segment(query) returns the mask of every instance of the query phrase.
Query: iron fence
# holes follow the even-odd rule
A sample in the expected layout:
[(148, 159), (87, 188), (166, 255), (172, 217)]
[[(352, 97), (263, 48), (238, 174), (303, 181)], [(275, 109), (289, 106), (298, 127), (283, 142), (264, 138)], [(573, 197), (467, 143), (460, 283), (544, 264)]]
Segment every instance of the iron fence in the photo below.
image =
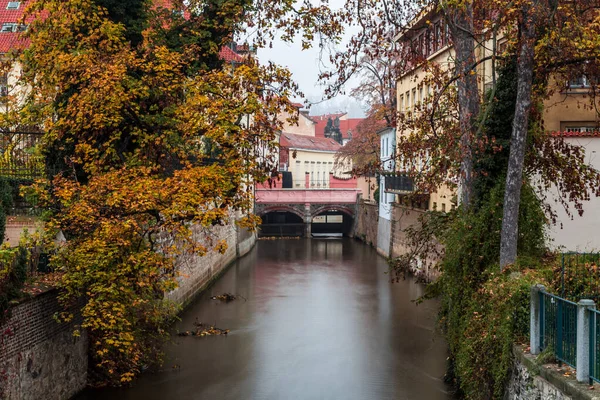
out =
[(589, 370), (590, 380), (600, 382), (600, 318), (599, 316), (600, 312), (594, 309), (588, 309), (587, 312), (590, 320), (589, 343), (589, 360), (590, 364)]
[(413, 182), (411, 178), (405, 175), (385, 174), (385, 191), (396, 192), (414, 192), (414, 187)]
[(261, 224), (258, 233), (260, 237), (300, 237), (304, 236), (305, 228), (305, 224), (301, 223), (285, 223), (281, 224)]
[(540, 328), (540, 347), (542, 350), (550, 347), (558, 360), (576, 368), (577, 328), (577, 304), (573, 302), (551, 294), (542, 291), (540, 294), (540, 309), (541, 313), (540, 320), (541, 327)]
[(13, 131), (0, 131), (0, 176), (14, 179), (25, 180), (33, 180), (43, 176), (44, 172), (44, 164), (42, 155), (39, 152), (39, 145), (43, 134), (39, 132)]
[(554, 286), (560, 286), (560, 291), (561, 297), (576, 301), (583, 299), (591, 299), (596, 301), (600, 300), (600, 272), (599, 268), (600, 262), (600, 253), (561, 253), (560, 272), (558, 275), (560, 279), (559, 285)]

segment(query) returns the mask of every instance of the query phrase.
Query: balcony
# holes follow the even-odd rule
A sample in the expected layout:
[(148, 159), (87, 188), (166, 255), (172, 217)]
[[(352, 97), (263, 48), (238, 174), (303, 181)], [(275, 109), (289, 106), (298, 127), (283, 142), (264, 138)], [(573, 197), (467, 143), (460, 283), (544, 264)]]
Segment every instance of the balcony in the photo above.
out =
[(414, 192), (414, 187), (412, 179), (405, 175), (397, 174), (385, 174), (385, 192), (389, 193), (398, 194), (408, 194)]

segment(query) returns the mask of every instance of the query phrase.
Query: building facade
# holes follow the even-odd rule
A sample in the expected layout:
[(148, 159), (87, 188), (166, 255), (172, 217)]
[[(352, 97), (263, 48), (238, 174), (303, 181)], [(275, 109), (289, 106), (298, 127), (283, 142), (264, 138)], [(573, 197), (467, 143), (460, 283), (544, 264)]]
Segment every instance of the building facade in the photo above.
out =
[[(566, 137), (567, 142), (580, 146), (584, 149), (588, 162), (597, 169), (600, 168), (600, 161), (596, 159), (596, 153), (600, 150), (598, 130), (600, 120), (596, 111), (590, 105), (589, 94), (592, 81), (584, 75), (575, 77), (566, 86), (555, 79), (551, 78), (552, 95), (544, 103), (543, 121), (545, 130), (550, 134)], [(435, 63), (445, 70), (454, 68), (454, 50), (450, 41), (450, 35), (441, 15), (434, 8), (427, 8), (410, 24), (410, 28), (394, 39), (422, 55), (427, 61)], [(549, 227), (549, 234), (553, 247), (569, 250), (585, 250), (600, 249), (600, 235), (592, 234), (593, 226), (600, 222), (600, 200), (594, 198), (584, 204), (584, 218), (576, 216), (572, 219), (561, 209), (557, 209), (559, 220), (558, 225)], [(396, 83), (398, 112), (410, 118), (418, 111), (420, 104), (433, 94), (433, 90), (427, 83), (427, 72), (417, 66), (400, 77)], [(434, 193), (430, 193), (425, 208), (430, 210), (449, 211), (456, 205), (456, 190), (450, 188), (457, 182), (448, 182), (448, 185), (441, 185)], [(484, 93), (491, 88), (496, 77), (492, 75), (492, 61), (488, 60), (479, 64), (475, 71), (478, 77), (480, 92)], [(476, 48), (476, 56), (478, 60), (483, 60), (492, 55), (493, 49), (502, 52), (506, 45), (506, 39), (499, 34), (494, 44), (491, 40)], [(399, 129), (396, 134), (398, 138), (411, 133)], [(386, 187), (382, 182), (381, 191), (400, 192)], [(549, 198), (555, 197), (556, 189), (550, 189)], [(403, 185), (399, 176), (396, 185)]]

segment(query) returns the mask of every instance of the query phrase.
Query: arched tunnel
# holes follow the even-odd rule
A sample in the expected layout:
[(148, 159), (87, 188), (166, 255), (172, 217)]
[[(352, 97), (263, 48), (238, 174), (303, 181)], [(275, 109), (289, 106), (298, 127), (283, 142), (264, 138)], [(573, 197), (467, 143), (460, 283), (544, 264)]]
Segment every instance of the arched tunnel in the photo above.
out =
[(350, 236), (354, 221), (353, 217), (346, 212), (336, 209), (329, 209), (317, 213), (311, 219), (310, 223), (307, 224), (304, 219), (296, 212), (284, 210), (275, 210), (266, 212), (261, 216), (262, 220), (259, 231), (259, 237), (335, 237)]
[(333, 209), (331, 210), (325, 211), (317, 215), (312, 218), (311, 229), (312, 236), (316, 237), (325, 236), (349, 236), (351, 232), (353, 224), (353, 218), (346, 213), (338, 210)]

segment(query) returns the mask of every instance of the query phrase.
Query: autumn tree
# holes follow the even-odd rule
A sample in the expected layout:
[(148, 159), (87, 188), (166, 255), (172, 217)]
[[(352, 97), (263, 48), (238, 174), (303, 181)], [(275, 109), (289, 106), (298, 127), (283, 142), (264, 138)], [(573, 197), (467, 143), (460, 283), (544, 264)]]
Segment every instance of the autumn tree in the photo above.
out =
[(385, 120), (379, 119), (379, 114), (376, 110), (369, 115), (357, 125), (356, 132), (353, 132), (352, 139), (345, 145), (338, 150), (335, 156), (335, 162), (345, 164), (350, 160), (352, 167), (352, 173), (355, 175), (366, 175), (371, 176), (380, 171), (380, 139), (377, 133), (387, 126)]
[[(160, 7), (146, 1), (130, 1), (135, 12), (127, 13), (120, 2), (83, 0), (58, 1), (42, 0), (31, 3), (28, 14), (36, 17), (29, 30), (30, 45), (23, 53), (24, 78), (29, 86), (28, 97), (20, 112), (21, 121), (43, 126), (48, 179), (36, 183), (37, 195), (51, 213), (47, 226), (49, 245), (57, 231), (62, 231), (67, 240), (55, 247), (52, 265), (64, 274), (60, 283), (62, 303), (72, 305), (84, 298), (81, 327), (90, 335), (91, 380), (98, 384), (121, 384), (129, 382), (145, 366), (153, 363), (174, 307), (162, 298), (176, 283), (178, 256), (187, 252), (225, 251), (226, 244), (199, 238), (214, 225), (229, 223), (233, 212), (243, 218), (237, 223), (250, 229), (258, 222), (252, 214), (252, 182), (263, 181), (272, 167), (275, 131), (282, 128), (277, 116), (281, 111), (293, 111), (288, 99), (296, 91), (289, 72), (274, 65), (261, 67), (252, 59), (234, 69), (219, 62), (218, 52), (244, 20), (244, 2), (174, 2), (175, 8)], [(71, 320), (74, 315), (63, 312), (62, 320)]]

